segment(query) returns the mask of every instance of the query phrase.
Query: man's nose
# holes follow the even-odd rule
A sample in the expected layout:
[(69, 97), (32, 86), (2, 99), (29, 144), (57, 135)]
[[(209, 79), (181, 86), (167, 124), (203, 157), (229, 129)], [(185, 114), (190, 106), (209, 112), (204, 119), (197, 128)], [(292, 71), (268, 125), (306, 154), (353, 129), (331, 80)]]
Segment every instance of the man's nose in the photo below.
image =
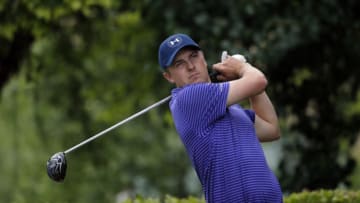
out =
[(189, 70), (191, 70), (195, 69), (195, 67), (194, 63), (190, 60), (186, 62), (189, 64), (187, 65), (189, 66), (187, 66)]

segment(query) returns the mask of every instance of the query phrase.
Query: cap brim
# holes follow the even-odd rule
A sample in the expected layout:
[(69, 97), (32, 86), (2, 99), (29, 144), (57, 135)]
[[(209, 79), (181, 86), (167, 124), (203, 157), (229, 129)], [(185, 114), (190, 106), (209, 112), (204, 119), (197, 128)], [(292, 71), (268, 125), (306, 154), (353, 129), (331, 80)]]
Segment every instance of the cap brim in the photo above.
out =
[(178, 52), (182, 49), (186, 47), (192, 47), (196, 48), (200, 50), (200, 47), (197, 45), (192, 43), (188, 43), (186, 44), (185, 44), (181, 46), (177, 47), (177, 48), (172, 54), (169, 58), (170, 59), (166, 62), (165, 66), (168, 67), (171, 65)]

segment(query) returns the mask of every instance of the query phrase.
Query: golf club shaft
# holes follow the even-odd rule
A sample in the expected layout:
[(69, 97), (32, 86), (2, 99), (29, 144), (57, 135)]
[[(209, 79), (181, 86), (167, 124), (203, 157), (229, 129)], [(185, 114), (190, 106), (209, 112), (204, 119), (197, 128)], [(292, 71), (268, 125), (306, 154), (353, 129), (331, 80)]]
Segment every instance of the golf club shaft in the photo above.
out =
[(139, 116), (156, 107), (170, 100), (171, 96), (171, 95), (157, 102), (138, 112), (121, 121), (106, 129), (83, 141), (80, 143), (64, 151), (65, 154), (67, 154), (86, 144), (99, 137), (116, 128), (129, 121)]

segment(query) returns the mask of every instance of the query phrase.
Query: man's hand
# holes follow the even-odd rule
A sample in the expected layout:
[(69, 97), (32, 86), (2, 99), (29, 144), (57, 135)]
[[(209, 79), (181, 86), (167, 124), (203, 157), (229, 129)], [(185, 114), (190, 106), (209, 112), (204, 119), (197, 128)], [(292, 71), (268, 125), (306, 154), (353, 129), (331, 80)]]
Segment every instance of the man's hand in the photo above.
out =
[(220, 81), (229, 81), (239, 79), (243, 75), (246, 70), (247, 69), (252, 68), (252, 66), (244, 61), (238, 59), (234, 57), (227, 57), (223, 62), (219, 63), (213, 65), (213, 69), (219, 73), (219, 75), (217, 75), (217, 79)]

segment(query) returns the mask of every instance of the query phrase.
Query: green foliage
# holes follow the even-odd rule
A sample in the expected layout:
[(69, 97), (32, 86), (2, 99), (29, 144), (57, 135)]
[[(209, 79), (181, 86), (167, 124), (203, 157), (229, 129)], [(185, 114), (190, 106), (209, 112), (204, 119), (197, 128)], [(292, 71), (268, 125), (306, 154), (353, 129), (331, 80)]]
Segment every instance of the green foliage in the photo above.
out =
[[(360, 201), (360, 192), (358, 191), (331, 190), (318, 190), (316, 191), (305, 191), (298, 193), (294, 193), (284, 197), (284, 203), (356, 203)], [(205, 203), (205, 200), (203, 199), (193, 197), (183, 198), (177, 198), (169, 196), (165, 196), (167, 197), (162, 201), (159, 199), (145, 199), (141, 197), (138, 197), (134, 199), (128, 199), (123, 203), (161, 203), (159, 202), (168, 203)]]
[(295, 193), (290, 195), (284, 199), (284, 203), (356, 203), (360, 201), (360, 193), (359, 191), (355, 191), (333, 190), (319, 190), (317, 191), (306, 191), (299, 193)]
[(202, 198), (192, 197), (192, 196), (185, 198), (178, 198), (168, 195), (167, 194), (163, 200), (161, 200), (158, 198), (149, 198), (137, 197), (133, 199), (128, 199), (123, 202), (126, 203), (162, 203), (160, 202), (167, 203), (205, 203), (205, 200)]
[[(270, 81), (268, 90), (281, 118), (283, 132), (281, 162), (278, 172), (284, 191), (300, 191), (304, 188), (334, 188), (340, 185), (348, 185), (348, 177), (354, 166), (349, 153), (358, 131), (360, 95), (359, 91), (360, 39), (359, 1), (313, 0), (284, 2), (279, 0), (241, 1), (221, 1), (209, 0), (205, 2), (191, 0), (175, 2), (163, 0), (152, 1), (84, 0), (52, 0), (12, 1), (0, 1), (0, 134), (1, 172), (0, 193), (1, 202), (79, 202), (113, 202), (118, 192), (127, 191), (144, 196), (140, 201), (147, 201), (146, 197), (169, 194), (180, 197), (201, 195), (200, 185), (176, 133), (166, 104), (129, 123), (122, 127), (68, 155), (68, 172), (65, 182), (61, 184), (54, 183), (46, 176), (45, 161), (54, 153), (68, 148), (168, 95), (170, 87), (161, 76), (157, 63), (157, 45), (167, 35), (176, 32), (186, 32), (195, 38), (203, 46), (210, 65), (218, 60), (221, 51), (225, 49), (232, 53), (242, 53), (253, 64), (265, 71)], [(179, 199), (168, 196), (165, 201), (202, 201), (195, 198)]]
[[(145, 195), (155, 195), (163, 191), (177, 195), (183, 195), (189, 191), (185, 182), (186, 178), (195, 178), (181, 143), (169, 122), (169, 113), (166, 105), (153, 110), (124, 127), (108, 133), (107, 138), (97, 140), (68, 155), (68, 172), (65, 182), (60, 184), (51, 181), (46, 174), (46, 161), (53, 153), (64, 150), (155, 102), (168, 95), (168, 88), (159, 82), (160, 76), (156, 63), (150, 59), (149, 49), (154, 46), (153, 32), (144, 25), (138, 11), (115, 6), (120, 5), (119, 1), (101, 1), (110, 3), (105, 5), (91, 1), (68, 1), (62, 3), (33, 1), (29, 2), (18, 1), (18, 5), (8, 5), (21, 15), (28, 13), (31, 17), (23, 21), (18, 16), (11, 20), (12, 12), (4, 12), (10, 17), (2, 19), (14, 22), (16, 32), (26, 32), (33, 36), (29, 46), (22, 44), (28, 55), (19, 58), (20, 71), (2, 88), (0, 114), (1, 138), (0, 149), (5, 156), (0, 167), (1, 173), (5, 175), (0, 184), (1, 202), (26, 202), (29, 198), (34, 202), (113, 202), (117, 193), (127, 189)], [(1, 62), (5, 61), (12, 43), (18, 43), (19, 39), (12, 37), (2, 39), (10, 45), (1, 47)], [(10, 70), (18, 64), (1, 63), (1, 71)], [(159, 170), (163, 174), (159, 178)]]

